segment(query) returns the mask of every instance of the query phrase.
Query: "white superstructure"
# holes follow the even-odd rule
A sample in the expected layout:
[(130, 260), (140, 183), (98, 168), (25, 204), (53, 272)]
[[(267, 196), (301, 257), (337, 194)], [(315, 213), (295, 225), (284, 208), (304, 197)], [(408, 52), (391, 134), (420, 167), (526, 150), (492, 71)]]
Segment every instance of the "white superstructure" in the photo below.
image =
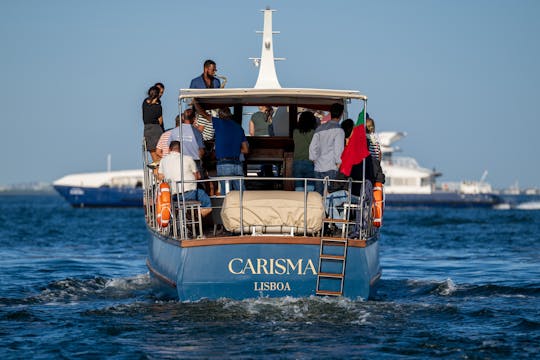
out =
[(401, 132), (381, 132), (378, 134), (383, 155), (381, 165), (386, 178), (385, 187), (386, 194), (431, 194), (435, 189), (435, 178), (440, 175), (432, 170), (420, 167), (415, 158), (394, 156), (394, 153), (400, 149), (391, 145), (408, 134)]
[(401, 151), (398, 147), (393, 146), (394, 143), (407, 135), (405, 132), (382, 132), (378, 134), (383, 155), (381, 165), (386, 176), (385, 191), (388, 194), (432, 194), (435, 190), (449, 192), (454, 192), (462, 194), (489, 194), (493, 193), (491, 185), (485, 181), (487, 174), (486, 170), (479, 181), (470, 181), (448, 182), (442, 183), (440, 187), (436, 186), (436, 178), (442, 174), (433, 170), (421, 167), (415, 159), (411, 157), (395, 156), (394, 153)]
[(142, 186), (143, 178), (143, 169), (137, 169), (135, 170), (109, 171), (105, 172), (80, 173), (67, 175), (53, 182), (53, 186), (68, 186), (90, 188), (97, 188), (106, 186), (111, 187), (133, 187)]

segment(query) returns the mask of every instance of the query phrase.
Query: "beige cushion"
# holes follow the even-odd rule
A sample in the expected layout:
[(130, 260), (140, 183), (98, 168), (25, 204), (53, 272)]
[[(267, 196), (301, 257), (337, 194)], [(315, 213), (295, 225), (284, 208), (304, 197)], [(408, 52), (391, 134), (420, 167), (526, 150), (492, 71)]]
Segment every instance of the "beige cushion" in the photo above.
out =
[[(315, 233), (321, 229), (324, 210), (322, 196), (316, 192), (309, 192), (307, 198), (307, 213), (304, 219), (304, 192), (288, 191), (243, 191), (243, 220), (244, 232), (252, 232), (255, 225), (256, 232), (267, 233), (290, 233), (291, 229), (296, 233), (304, 233), (304, 221), (306, 221), (308, 233)], [(239, 191), (231, 191), (225, 197), (221, 214), (223, 224), (228, 231), (238, 232), (240, 228), (240, 222)]]

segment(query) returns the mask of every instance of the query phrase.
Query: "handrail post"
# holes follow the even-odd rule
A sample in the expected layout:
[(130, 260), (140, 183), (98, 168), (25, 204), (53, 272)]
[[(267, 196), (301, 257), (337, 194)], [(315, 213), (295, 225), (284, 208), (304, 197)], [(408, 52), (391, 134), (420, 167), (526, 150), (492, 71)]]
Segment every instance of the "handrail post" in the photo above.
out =
[(243, 225), (244, 227), (243, 220), (243, 184), (244, 186), (243, 180), (243, 176), (240, 180), (239, 184), (240, 184), (239, 196), (240, 206), (239, 205), (240, 211), (240, 235), (243, 236)]
[(308, 198), (307, 185), (307, 180), (308, 179), (304, 178), (304, 236), (307, 236), (307, 202)]

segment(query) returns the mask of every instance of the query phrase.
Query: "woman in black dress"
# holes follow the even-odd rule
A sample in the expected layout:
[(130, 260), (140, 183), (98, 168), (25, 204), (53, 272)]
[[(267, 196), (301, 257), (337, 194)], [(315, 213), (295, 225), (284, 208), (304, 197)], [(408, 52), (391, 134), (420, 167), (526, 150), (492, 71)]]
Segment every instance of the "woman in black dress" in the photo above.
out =
[(146, 142), (146, 146), (151, 156), (153, 162), (160, 160), (159, 156), (156, 152), (156, 146), (163, 131), (163, 124), (162, 109), (160, 101), (160, 89), (156, 86), (152, 86), (148, 91), (148, 97), (143, 102), (142, 107), (142, 111), (144, 127), (144, 137)]

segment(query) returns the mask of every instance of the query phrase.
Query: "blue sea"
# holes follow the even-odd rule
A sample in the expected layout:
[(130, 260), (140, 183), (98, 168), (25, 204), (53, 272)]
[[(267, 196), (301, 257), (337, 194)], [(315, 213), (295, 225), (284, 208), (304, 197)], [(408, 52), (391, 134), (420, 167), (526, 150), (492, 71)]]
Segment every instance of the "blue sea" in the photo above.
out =
[(485, 359), (540, 359), (540, 211), (537, 203), (518, 209), (386, 209), (381, 240), (381, 259), (383, 274), (377, 296), (367, 301), (315, 297), (299, 298), (205, 301), (184, 303), (158, 297), (154, 294), (146, 266), (147, 236), (142, 209), (72, 209), (58, 195), (0, 196), (0, 359), (164, 359), (217, 358), (311, 359), (318, 358), (402, 359), (406, 358)]

